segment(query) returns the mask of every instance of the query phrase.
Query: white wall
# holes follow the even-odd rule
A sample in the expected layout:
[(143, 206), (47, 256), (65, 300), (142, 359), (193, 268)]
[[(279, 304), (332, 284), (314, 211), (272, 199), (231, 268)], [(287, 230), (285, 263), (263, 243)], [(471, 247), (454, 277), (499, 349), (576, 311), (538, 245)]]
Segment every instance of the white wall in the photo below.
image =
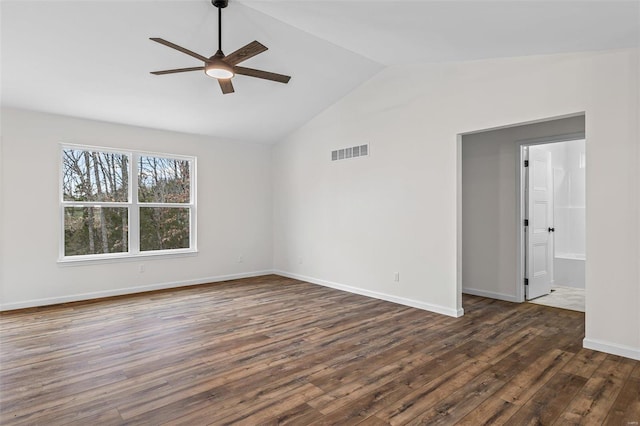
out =
[[(270, 271), (272, 267), (272, 209), (270, 147), (211, 138), (11, 109), (2, 109), (2, 146), (0, 188), (3, 205), (0, 226), (2, 257), (0, 261), (0, 302), (3, 309), (31, 306), (193, 283), (200, 283)], [(133, 261), (68, 266), (57, 263), (60, 232), (58, 175), (60, 165), (59, 142), (197, 156), (198, 255), (177, 258), (146, 258)], [(144, 274), (137, 271), (140, 263), (145, 265)], [(238, 264), (240, 254), (244, 261)]]
[[(640, 358), (640, 308), (638, 182), (638, 50), (619, 51), (403, 67), (389, 67), (277, 145), (274, 150), (274, 265), (277, 270), (314, 281), (433, 308), (453, 315), (460, 309), (458, 255), (459, 134), (585, 112), (588, 156), (587, 177), (587, 304), (585, 345)], [(329, 149), (364, 142), (371, 142), (371, 156), (366, 159), (330, 163)], [(393, 272), (400, 272), (400, 283), (393, 282)]]
[(517, 266), (518, 262), (517, 234), (519, 230), (517, 223), (518, 185), (517, 175), (518, 169), (519, 141), (544, 138), (575, 133), (585, 133), (585, 122), (584, 115), (545, 122), (465, 135), (462, 140), (462, 292), (511, 301), (518, 301), (516, 287), (519, 281)]

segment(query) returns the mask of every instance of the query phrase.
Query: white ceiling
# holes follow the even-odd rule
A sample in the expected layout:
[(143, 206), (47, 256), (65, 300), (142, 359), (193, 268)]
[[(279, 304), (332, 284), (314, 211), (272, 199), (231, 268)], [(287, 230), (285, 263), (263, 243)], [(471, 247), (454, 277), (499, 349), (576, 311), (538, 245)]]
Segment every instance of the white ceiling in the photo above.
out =
[(216, 82), (199, 72), (160, 76), (150, 75), (149, 71), (202, 65), (195, 59), (147, 39), (158, 36), (209, 57), (216, 51), (217, 13), (209, 0), (155, 1), (37, 1), (22, 0), (1, 2), (1, 73), (3, 105), (141, 126), (208, 135), (249, 142), (272, 143), (287, 135), (388, 65), (477, 59), (633, 47), (640, 45), (640, 1), (451, 1), (418, 1), (232, 0), (223, 13), (223, 49), (227, 54), (255, 39), (271, 48), (241, 65), (293, 76), (288, 85), (240, 76), (234, 78), (235, 94), (222, 95)]

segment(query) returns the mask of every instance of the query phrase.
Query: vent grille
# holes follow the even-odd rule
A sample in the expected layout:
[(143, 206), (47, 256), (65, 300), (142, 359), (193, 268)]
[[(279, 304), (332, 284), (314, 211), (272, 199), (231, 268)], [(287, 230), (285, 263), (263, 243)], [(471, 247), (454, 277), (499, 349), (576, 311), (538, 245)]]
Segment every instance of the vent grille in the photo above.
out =
[(346, 148), (337, 149), (331, 151), (331, 161), (335, 161), (353, 158), (368, 156), (369, 148), (369, 144), (365, 144), (363, 145), (359, 145)]

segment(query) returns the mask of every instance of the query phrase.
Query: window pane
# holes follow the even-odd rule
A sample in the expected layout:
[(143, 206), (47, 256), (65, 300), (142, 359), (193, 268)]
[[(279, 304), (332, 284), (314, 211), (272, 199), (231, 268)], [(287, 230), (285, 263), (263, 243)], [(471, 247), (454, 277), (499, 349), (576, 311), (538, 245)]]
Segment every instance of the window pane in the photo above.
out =
[(65, 237), (65, 256), (87, 255), (94, 254), (128, 252), (128, 208), (94, 207), (65, 207), (64, 211)]
[(87, 201), (128, 202), (128, 158), (125, 154), (72, 149), (63, 149), (63, 200), (68, 201)]
[(143, 207), (140, 210), (140, 251), (176, 249), (190, 247), (190, 208), (177, 208)]
[(140, 202), (157, 203), (190, 203), (190, 161), (157, 157), (139, 156), (138, 195)]

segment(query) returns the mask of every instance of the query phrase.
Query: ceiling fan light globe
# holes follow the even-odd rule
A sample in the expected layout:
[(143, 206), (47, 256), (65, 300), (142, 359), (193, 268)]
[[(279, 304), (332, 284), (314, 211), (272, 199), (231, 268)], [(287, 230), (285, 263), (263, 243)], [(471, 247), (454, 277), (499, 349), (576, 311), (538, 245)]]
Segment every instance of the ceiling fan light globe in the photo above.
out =
[(233, 77), (234, 77), (234, 73), (231, 71), (225, 68), (220, 68), (210, 67), (212, 68), (205, 69), (205, 74), (206, 74), (210, 77), (218, 79), (229, 79)]
[(224, 56), (221, 51), (210, 58), (208, 63), (205, 63), (205, 74), (212, 78), (221, 79), (229, 79), (235, 76), (234, 75), (233, 67), (222, 60)]

